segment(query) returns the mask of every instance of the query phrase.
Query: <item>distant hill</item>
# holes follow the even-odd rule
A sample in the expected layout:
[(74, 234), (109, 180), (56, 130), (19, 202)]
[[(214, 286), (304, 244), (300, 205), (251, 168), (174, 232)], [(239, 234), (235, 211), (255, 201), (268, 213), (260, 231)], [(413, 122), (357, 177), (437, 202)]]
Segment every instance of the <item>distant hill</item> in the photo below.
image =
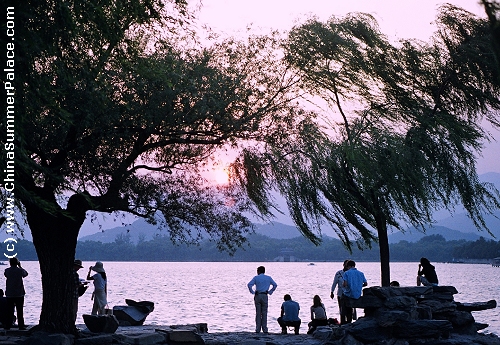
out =
[[(144, 219), (140, 219), (127, 226), (122, 226), (104, 230), (94, 234), (81, 237), (78, 241), (96, 241), (104, 243), (113, 243), (118, 236), (130, 236), (130, 241), (133, 243), (137, 243), (141, 237), (145, 241), (151, 240), (155, 237), (168, 235), (167, 231), (158, 229), (157, 227), (148, 223)], [(256, 233), (269, 237), (277, 239), (289, 239), (302, 236), (296, 227), (276, 222), (272, 223), (264, 224), (255, 224), (255, 229)]]
[(296, 226), (288, 225), (277, 222), (262, 224), (255, 224), (255, 232), (262, 235), (277, 239), (290, 239), (292, 238), (301, 237), (302, 235)]
[[(467, 216), (459, 205), (454, 216), (449, 216), (446, 212), (440, 211), (436, 213), (436, 222), (434, 228), (430, 228), (425, 234), (410, 230), (404, 234), (398, 233), (390, 234), (389, 239), (392, 244), (401, 240), (405, 240), (411, 242), (417, 241), (424, 236), (439, 233), (444, 236), (446, 240), (463, 239), (474, 241), (481, 236), (487, 239), (493, 239), (487, 232), (479, 232)], [(147, 241), (155, 237), (169, 235), (166, 231), (157, 229), (157, 227), (147, 223), (144, 219), (139, 219), (134, 221), (129, 225), (124, 225), (101, 230), (95, 233), (88, 235), (83, 235), (91, 231), (97, 227), (93, 224), (88, 224), (82, 228), (79, 241), (91, 240), (106, 243), (114, 242), (117, 236), (130, 236), (130, 242), (137, 243), (141, 238)], [(289, 239), (302, 236), (295, 226), (285, 224), (278, 222), (264, 224), (255, 224), (256, 229), (256, 233), (277, 239)], [(485, 216), (486, 222), (492, 233), (496, 236), (496, 240), (500, 240), (500, 210), (493, 216)], [(487, 173), (479, 176), (481, 181), (494, 184), (499, 191), (500, 189), (500, 173)], [(3, 226), (0, 232), (0, 242), (10, 236), (5, 233), (5, 226)], [(26, 227), (25, 239), (32, 241), (30, 231)], [(114, 222), (103, 222), (103, 226), (111, 226)]]
[(420, 232), (415, 227), (409, 228), (404, 234), (398, 231), (388, 235), (389, 243), (397, 243), (403, 240), (410, 242), (417, 242), (422, 238), (426, 236), (435, 235), (442, 235), (447, 241), (458, 240), (476, 241), (481, 237), (480, 234), (473, 233), (469, 232), (463, 232), (445, 227), (441, 226), (434, 226), (427, 229), (425, 233)]
[(129, 225), (116, 227), (109, 229), (102, 230), (91, 235), (84, 236), (79, 238), (79, 241), (95, 241), (105, 243), (110, 243), (115, 241), (118, 236), (130, 236), (130, 241), (133, 243), (138, 243), (140, 239), (147, 241), (152, 240), (154, 237), (167, 235), (167, 232), (163, 230), (159, 230), (157, 226), (149, 224), (143, 219), (138, 219)]

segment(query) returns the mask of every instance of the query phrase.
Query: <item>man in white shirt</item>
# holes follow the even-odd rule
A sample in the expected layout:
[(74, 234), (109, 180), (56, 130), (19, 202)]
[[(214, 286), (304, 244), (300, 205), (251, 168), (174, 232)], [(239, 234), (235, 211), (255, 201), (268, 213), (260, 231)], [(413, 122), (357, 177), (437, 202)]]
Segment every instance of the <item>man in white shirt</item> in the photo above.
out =
[(339, 309), (340, 319), (340, 323), (346, 323), (345, 315), (346, 314), (342, 312), (342, 306), (341, 299), (343, 295), (343, 288), (344, 274), (347, 269), (346, 265), (349, 260), (345, 260), (343, 263), (343, 269), (336, 272), (334, 278), (331, 289), (331, 293), (330, 296), (333, 300), (334, 296), (334, 292), (336, 288), (337, 290), (337, 298)]
[[(260, 265), (257, 269), (257, 274), (247, 285), (250, 293), (254, 294), (254, 301), (256, 309), (256, 333), (258, 333), (262, 330), (264, 333), (268, 333), (267, 321), (268, 301), (268, 295), (272, 295), (275, 290), (277, 286), (276, 282), (269, 276), (264, 274), (265, 272), (265, 267)], [(252, 289), (255, 284), (255, 290)], [(271, 285), (273, 287), (270, 289)]]

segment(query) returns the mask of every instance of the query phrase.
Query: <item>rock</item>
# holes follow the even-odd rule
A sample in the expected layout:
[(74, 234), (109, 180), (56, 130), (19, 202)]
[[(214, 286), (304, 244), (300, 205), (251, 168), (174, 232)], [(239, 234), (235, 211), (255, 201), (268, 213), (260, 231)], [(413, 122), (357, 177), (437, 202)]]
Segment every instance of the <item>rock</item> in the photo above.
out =
[(342, 340), (341, 345), (363, 345), (363, 343), (358, 340), (350, 334), (347, 334), (345, 338)]
[(391, 297), (387, 299), (384, 303), (384, 306), (390, 309), (409, 310), (417, 305), (415, 298), (407, 296), (399, 296), (395, 297)]
[(416, 310), (418, 317), (417, 315), (416, 319), (432, 319), (432, 310), (430, 306), (426, 305), (417, 305)]
[(86, 326), (87, 326), (88, 330), (94, 333), (114, 333), (117, 329), (119, 325), (118, 321), (114, 315), (94, 315), (82, 314), (83, 318)]
[(349, 298), (348, 303), (352, 308), (378, 308), (383, 306), (384, 302), (384, 300), (376, 296), (372, 295), (367, 295), (369, 296), (362, 296), (358, 299), (355, 299)]
[(165, 343), (166, 339), (165, 335), (160, 333), (156, 332), (154, 333), (141, 333), (133, 335), (130, 334), (126, 335), (120, 335), (119, 339), (121, 343), (125, 344), (138, 345), (152, 345), (161, 344)]
[(448, 294), (453, 295), (458, 293), (458, 292), (454, 286), (434, 286), (432, 287), (434, 295), (435, 294)]
[(412, 321), (401, 322), (394, 325), (393, 329), (394, 335), (398, 338), (402, 338), (406, 339), (411, 338), (430, 338), (443, 337), (447, 338), (449, 334), (453, 329), (451, 322), (444, 320), (410, 320)]
[(389, 310), (387, 311), (379, 311), (375, 316), (376, 321), (379, 326), (382, 327), (388, 327), (392, 326), (396, 323), (403, 321), (407, 321), (410, 320), (410, 316), (408, 312), (395, 310)]
[(167, 332), (168, 338), (168, 344), (183, 344), (190, 345), (201, 344), (205, 344), (205, 343), (201, 337), (196, 333), (192, 331), (186, 330), (173, 330), (169, 332)]
[(345, 327), (346, 333), (351, 335), (358, 340), (364, 343), (372, 343), (376, 342), (381, 341), (388, 338), (388, 334), (384, 328), (380, 327), (375, 319), (371, 318), (360, 318), (355, 322), (341, 327)]
[(75, 341), (75, 345), (107, 345), (112, 343), (113, 341), (113, 335), (111, 334), (98, 334), (100, 335), (95, 335), (89, 336), (82, 338), (77, 338)]
[(457, 310), (466, 311), (470, 312), (473, 311), (480, 311), (489, 309), (493, 309), (497, 307), (497, 303), (496, 300), (490, 300), (486, 302), (462, 303), (458, 302), (454, 302), (456, 303)]
[(313, 333), (314, 338), (324, 340), (331, 339), (333, 334), (333, 330), (331, 327), (327, 326), (318, 326), (314, 332)]
[(424, 306), (428, 306), (430, 307), (433, 314), (440, 313), (452, 312), (456, 310), (456, 305), (455, 303), (447, 302), (442, 302), (435, 300), (424, 300), (420, 302), (419, 301), (419, 305)]
[(70, 335), (62, 334), (53, 334), (42, 332), (35, 332), (22, 344), (27, 345), (73, 345), (74, 341), (74, 337)]

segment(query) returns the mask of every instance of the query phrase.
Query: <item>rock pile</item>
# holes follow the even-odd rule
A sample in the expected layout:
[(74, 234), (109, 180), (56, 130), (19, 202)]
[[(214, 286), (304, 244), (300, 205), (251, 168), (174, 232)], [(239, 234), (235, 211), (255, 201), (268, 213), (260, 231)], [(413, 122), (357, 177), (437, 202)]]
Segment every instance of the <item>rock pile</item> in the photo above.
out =
[(433, 344), (451, 344), (455, 345), (470, 344), (500, 344), (498, 337), (478, 334), (478, 330), (485, 329), (489, 325), (476, 323), (471, 312), (488, 309), (496, 308), (496, 301), (472, 303), (461, 303), (454, 301), (453, 295), (459, 292), (452, 286), (445, 286), (427, 287), (372, 287), (363, 289), (363, 295), (357, 300), (350, 300), (352, 307), (365, 309), (365, 316), (348, 325), (333, 327), (322, 327), (317, 330), (315, 337), (324, 339), (326, 344), (339, 345), (392, 344), (402, 345)]

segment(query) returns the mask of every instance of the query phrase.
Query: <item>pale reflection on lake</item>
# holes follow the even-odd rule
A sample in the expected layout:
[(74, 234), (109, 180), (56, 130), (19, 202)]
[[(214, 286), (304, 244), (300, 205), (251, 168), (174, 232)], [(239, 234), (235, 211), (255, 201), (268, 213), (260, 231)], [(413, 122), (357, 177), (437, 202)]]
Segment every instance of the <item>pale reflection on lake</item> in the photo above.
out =
[[(315, 294), (320, 295), (327, 309), (328, 317), (338, 317), (337, 301), (329, 298), (331, 285), (334, 273), (341, 267), (341, 263), (293, 263), (263, 262), (243, 263), (213, 262), (103, 262), (108, 276), (108, 300), (111, 307), (115, 305), (125, 305), (125, 299), (146, 300), (155, 302), (155, 309), (148, 317), (145, 323), (162, 325), (196, 323), (207, 323), (210, 332), (234, 331), (254, 331), (254, 310), (253, 299), (247, 288), (247, 284), (256, 273), (256, 268), (260, 265), (266, 266), (266, 273), (273, 277), (279, 286), (276, 291), (269, 299), (269, 308), (268, 323), (270, 332), (279, 332), (280, 328), (276, 322), (284, 294), (289, 293), (301, 306), (300, 316), (305, 323), (309, 321), (309, 308)], [(498, 282), (500, 268), (489, 265), (469, 264), (434, 263), (441, 285), (454, 285), (459, 292), (455, 297), (456, 302), (482, 302), (493, 299), (500, 303), (500, 288)], [(26, 323), (32, 325), (38, 322), (42, 296), (38, 262), (22, 262), (23, 266), (30, 274), (25, 280), (27, 295), (25, 299), (25, 315)], [(415, 286), (418, 263), (391, 263), (391, 280), (398, 280), (402, 286)], [(474, 313), (475, 321), (490, 324), (486, 331), (500, 334), (500, 323), (498, 309), (493, 309)], [(380, 270), (379, 263), (367, 262), (357, 262), (357, 268), (364, 273), (370, 286), (380, 285)], [(83, 324), (82, 314), (91, 312), (91, 286), (79, 302), (79, 314), (77, 322)], [(79, 271), (81, 278), (85, 278), (89, 267), (95, 262), (83, 262), (84, 268)], [(362, 316), (362, 310), (358, 310), (358, 315)]]

